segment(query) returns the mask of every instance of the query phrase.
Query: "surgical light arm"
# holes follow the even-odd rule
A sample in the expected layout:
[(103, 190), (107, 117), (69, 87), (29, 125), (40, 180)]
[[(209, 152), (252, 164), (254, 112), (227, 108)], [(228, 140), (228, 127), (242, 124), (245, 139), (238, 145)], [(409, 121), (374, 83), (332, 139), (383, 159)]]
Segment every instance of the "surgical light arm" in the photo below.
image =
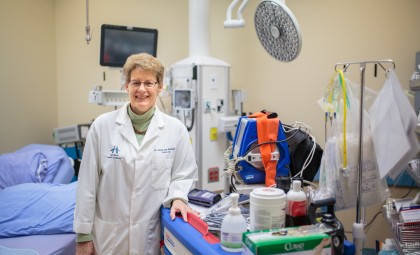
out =
[(240, 1), (238, 0), (233, 0), (231, 4), (229, 6), (226, 15), (226, 19), (224, 22), (224, 27), (227, 28), (237, 28), (244, 27), (245, 25), (245, 21), (242, 16), (242, 13), (246, 6), (248, 2), (248, 0), (243, 0), (237, 11), (237, 19), (232, 19), (232, 15), (231, 14), (233, 9), (237, 4)]

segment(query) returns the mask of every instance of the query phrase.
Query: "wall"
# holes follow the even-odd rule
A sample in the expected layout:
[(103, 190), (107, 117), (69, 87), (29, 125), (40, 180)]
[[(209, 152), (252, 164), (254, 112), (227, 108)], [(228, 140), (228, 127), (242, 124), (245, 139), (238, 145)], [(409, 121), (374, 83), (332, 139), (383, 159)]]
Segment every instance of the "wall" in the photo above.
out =
[(57, 92), (55, 51), (54, 0), (22, 0), (18, 1), (10, 0), (0, 0), (0, 33), (1, 37), (0, 48), (0, 117), (1, 121), (0, 130), (0, 153), (10, 152), (30, 143), (52, 143), (52, 129), (57, 126), (58, 113), (57, 108)]
[[(419, 49), (420, 34), (413, 32), (413, 26), (420, 23), (420, 17), (416, 11), (420, 6), (420, 2), (415, 0), (401, 1), (342, 1), (338, 4), (332, 0), (309, 1), (311, 0), (287, 1), (287, 5), (291, 10), (300, 24), (302, 35), (302, 50), (297, 59), (289, 63), (280, 62), (268, 55), (260, 44), (255, 32), (253, 20), (254, 12), (259, 1), (250, 1), (244, 12), (247, 27), (240, 29), (226, 29), (222, 27), (230, 0), (220, 1), (211, 1), (210, 55), (223, 60), (231, 64), (231, 89), (245, 89), (250, 95), (244, 105), (246, 111), (251, 112), (266, 109), (277, 112), (284, 122), (302, 121), (310, 125), (319, 141), (323, 143), (324, 125), (323, 114), (316, 102), (322, 95), (334, 71), (334, 66), (337, 62), (384, 59), (393, 59), (397, 65), (397, 73), (404, 89), (408, 89), (408, 80), (414, 68), (415, 54)], [(129, 1), (119, 2), (107, 0), (90, 0), (90, 22), (93, 32), (93, 39), (88, 46), (84, 40), (85, 12), (85, 1), (56, 0), (57, 62), (58, 96), (60, 103), (58, 107), (59, 126), (90, 121), (100, 113), (112, 109), (89, 104), (87, 100), (88, 91), (98, 84), (105, 89), (120, 89), (120, 74), (118, 69), (99, 66), (99, 50), (100, 26), (104, 23), (157, 28), (159, 32), (158, 56), (167, 67), (179, 60), (188, 56), (188, 0), (167, 1), (163, 0), (147, 1)], [(385, 73), (379, 72), (379, 78), (373, 78), (372, 66), (368, 66), (366, 72), (366, 85), (378, 90), (383, 84)], [(349, 70), (355, 82), (359, 82), (358, 66)], [(103, 72), (107, 79), (103, 81)]]
[[(120, 89), (120, 70), (99, 66), (100, 27), (102, 23), (157, 28), (159, 32), (158, 56), (167, 67), (188, 56), (188, 0), (126, 0), (122, 1), (102, 0), (90, 0), (90, 23), (93, 34), (92, 40), (88, 45), (85, 40), (85, 1), (59, 0), (0, 0), (0, 33), (2, 37), (0, 52), (0, 103), (0, 117), (2, 121), (0, 132), (0, 153), (8, 152), (31, 142), (52, 143), (51, 132), (54, 127), (89, 122), (99, 114), (113, 109), (88, 103), (88, 92), (99, 84), (105, 89)], [(414, 69), (415, 52), (419, 51), (420, 34), (417, 27), (420, 23), (420, 0), (395, 1), (391, 0), (349, 1), (325, 0), (291, 0), (285, 1), (300, 24), (302, 35), (302, 50), (298, 58), (290, 63), (279, 62), (267, 54), (260, 44), (254, 30), (253, 15), (259, 0), (250, 0), (244, 14), (247, 27), (240, 29), (223, 29), (223, 23), (230, 0), (212, 0), (211, 5), (210, 54), (231, 64), (231, 89), (247, 89), (249, 99), (244, 103), (245, 111), (252, 112), (267, 109), (278, 113), (283, 122), (303, 121), (312, 127), (314, 135), (323, 147), (324, 141), (324, 127), (323, 114), (316, 102), (321, 97), (334, 71), (336, 62), (385, 59), (393, 59), (397, 66), (396, 72), (404, 89), (408, 89), (408, 81)], [(369, 232), (366, 245), (373, 248), (375, 239), (382, 240), (391, 235), (384, 219), (380, 215)], [(384, 82), (383, 73), (379, 72), (379, 78), (373, 78), (372, 68), (368, 67), (366, 74), (366, 85), (378, 90)], [(351, 231), (354, 209), (338, 213), (346, 227), (346, 231)], [(359, 82), (359, 72), (357, 67), (349, 70), (349, 74), (353, 81)], [(380, 205), (367, 208), (367, 221), (378, 211)], [(403, 194), (406, 190), (402, 188), (399, 192)]]
[[(346, 1), (320, 0), (316, 1), (306, 0), (293, 1), (289, 0), (287, 4), (294, 14), (300, 25), (302, 33), (302, 48), (301, 53), (297, 59), (289, 64), (276, 61), (264, 51), (255, 34), (253, 24), (253, 10), (259, 1), (250, 1), (245, 16), (248, 26), (243, 30), (234, 33), (247, 33), (247, 37), (243, 37), (241, 41), (236, 41), (235, 45), (223, 46), (227, 39), (212, 44), (216, 56), (221, 57), (225, 54), (229, 56), (227, 61), (232, 64), (232, 88), (246, 88), (250, 96), (245, 105), (247, 111), (256, 111), (262, 109), (268, 109), (277, 112), (284, 122), (302, 121), (312, 126), (315, 135), (322, 144), (324, 124), (322, 113), (316, 102), (322, 95), (334, 71), (334, 66), (337, 62), (385, 59), (393, 59), (397, 65), (397, 73), (403, 86), (407, 90), (409, 77), (414, 70), (415, 52), (420, 50), (420, 33), (412, 33), (416, 23), (420, 25), (420, 17), (418, 13), (420, 6), (420, 1)], [(369, 66), (366, 75), (366, 84), (370, 87), (378, 89), (383, 85), (383, 73), (379, 72), (380, 78), (373, 79), (373, 70)], [(349, 70), (355, 82), (359, 82), (359, 73), (357, 67)], [(219, 38), (225, 38), (230, 31), (219, 28)], [(237, 55), (230, 57), (228, 51), (234, 51)]]
[(100, 37), (101, 24), (126, 25), (159, 29), (157, 55), (167, 68), (171, 64), (188, 55), (188, 1), (167, 1), (163, 0), (147, 1), (130, 0), (126, 1), (94, 0), (89, 1), (90, 5), (90, 23), (92, 31), (92, 40), (88, 45), (85, 40), (85, 27), (86, 23), (85, 10), (85, 1), (56, 0), (57, 62), (58, 96), (60, 103), (58, 107), (58, 125), (62, 126), (89, 122), (99, 114), (114, 109), (110, 107), (105, 107), (88, 103), (88, 93), (96, 86), (101, 86), (105, 89), (120, 89), (120, 68), (103, 67), (99, 65)]

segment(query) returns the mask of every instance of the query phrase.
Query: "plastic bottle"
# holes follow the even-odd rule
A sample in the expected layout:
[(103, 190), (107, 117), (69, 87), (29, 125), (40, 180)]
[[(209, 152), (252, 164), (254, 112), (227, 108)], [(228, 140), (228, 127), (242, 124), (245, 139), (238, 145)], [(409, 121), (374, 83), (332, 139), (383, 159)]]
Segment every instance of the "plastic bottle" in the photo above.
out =
[(221, 245), (222, 249), (231, 252), (238, 252), (242, 251), (242, 234), (247, 231), (247, 224), (245, 219), (241, 213), (241, 209), (237, 206), (238, 204), (239, 195), (236, 193), (231, 193), (230, 197), (231, 199), (231, 206), (228, 211), (228, 213), (223, 219), (221, 226)]
[(342, 255), (354, 255), (355, 253), (355, 245), (349, 241), (348, 240), (344, 240), (343, 248), (343, 252)]
[(286, 199), (287, 199), (286, 206), (286, 227), (299, 226), (306, 225), (308, 224), (307, 205), (307, 198), (305, 192), (301, 190), (301, 181), (295, 179), (292, 183), (292, 189), (287, 192)]

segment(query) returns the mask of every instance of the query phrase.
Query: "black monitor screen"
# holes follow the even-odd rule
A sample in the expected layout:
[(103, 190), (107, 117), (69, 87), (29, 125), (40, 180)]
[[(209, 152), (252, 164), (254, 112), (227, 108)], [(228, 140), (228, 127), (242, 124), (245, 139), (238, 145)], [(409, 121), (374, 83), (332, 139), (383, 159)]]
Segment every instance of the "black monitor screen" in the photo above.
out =
[(101, 66), (119, 67), (123, 66), (128, 56), (138, 53), (148, 53), (156, 57), (158, 32), (156, 29), (122, 26), (102, 24), (101, 29), (100, 62)]

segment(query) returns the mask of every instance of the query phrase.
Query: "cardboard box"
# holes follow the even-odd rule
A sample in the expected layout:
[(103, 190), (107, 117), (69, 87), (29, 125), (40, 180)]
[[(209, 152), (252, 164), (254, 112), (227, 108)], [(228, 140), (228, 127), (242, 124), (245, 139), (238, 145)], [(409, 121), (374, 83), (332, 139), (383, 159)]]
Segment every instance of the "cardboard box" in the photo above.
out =
[(315, 228), (310, 226), (303, 226), (305, 227), (275, 229), (260, 231), (248, 232), (243, 234), (243, 254), (250, 255), (273, 255), (277, 254), (288, 255), (331, 255), (332, 252), (330, 236)]

